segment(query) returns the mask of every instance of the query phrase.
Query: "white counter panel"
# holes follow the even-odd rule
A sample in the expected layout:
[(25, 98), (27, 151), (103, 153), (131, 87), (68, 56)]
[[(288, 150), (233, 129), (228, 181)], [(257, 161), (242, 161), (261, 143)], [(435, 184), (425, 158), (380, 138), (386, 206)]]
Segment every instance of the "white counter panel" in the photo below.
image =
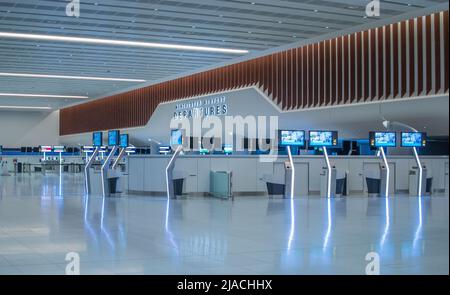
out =
[(168, 164), (169, 160), (168, 158), (155, 158), (151, 161), (145, 161), (145, 166), (144, 179), (145, 177), (144, 186), (144, 191), (157, 192), (166, 192), (166, 178), (165, 171)]
[[(231, 171), (233, 175), (233, 192), (256, 192), (265, 193), (267, 189), (265, 182), (261, 181), (262, 175), (274, 175), (278, 178), (284, 179), (284, 169), (283, 162), (287, 160), (287, 156), (279, 156), (275, 162), (261, 162), (259, 156), (245, 155), (219, 156), (214, 155), (202, 156), (186, 156), (179, 157), (175, 167), (175, 171), (183, 171), (186, 178), (184, 192), (201, 193), (209, 192), (209, 185), (210, 171)], [(132, 156), (129, 160), (129, 189), (134, 191), (155, 192), (165, 192), (166, 188), (165, 177), (165, 169), (170, 158), (163, 156)], [(297, 195), (317, 194), (320, 190), (320, 174), (326, 165), (323, 157), (317, 156), (299, 156), (294, 158), (296, 173), (296, 183), (295, 190)], [(378, 169), (381, 159), (375, 157), (357, 156), (352, 157), (344, 156), (332, 156), (329, 161), (339, 169), (349, 171), (349, 187), (350, 193), (360, 193), (366, 190), (366, 184), (363, 177), (366, 171), (373, 169)], [(405, 192), (409, 186), (409, 179), (408, 174), (411, 167), (415, 166), (414, 158), (405, 156), (388, 156), (391, 170), (390, 180), (391, 184), (391, 193), (398, 192)], [(423, 156), (421, 161), (427, 165), (430, 172), (433, 176), (433, 190), (444, 190), (447, 182), (445, 170), (448, 165), (448, 157), (429, 157)]]
[(128, 189), (134, 191), (144, 191), (144, 184), (146, 181), (144, 175), (144, 165), (147, 161), (137, 158), (131, 158), (128, 160), (129, 166), (129, 174)]
[(197, 180), (196, 178), (197, 184), (198, 192), (209, 192), (210, 190), (210, 183), (209, 181), (211, 169), (211, 160), (207, 158), (200, 158), (198, 159), (197, 160)]

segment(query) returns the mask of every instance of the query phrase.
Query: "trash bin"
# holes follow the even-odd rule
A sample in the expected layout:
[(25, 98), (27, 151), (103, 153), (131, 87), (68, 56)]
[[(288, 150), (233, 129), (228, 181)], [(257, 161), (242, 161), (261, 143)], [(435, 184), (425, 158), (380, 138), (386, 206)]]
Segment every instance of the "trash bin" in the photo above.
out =
[(174, 190), (174, 194), (175, 196), (182, 195), (183, 191), (184, 178), (178, 178), (180, 179), (175, 179), (173, 180)]
[(117, 193), (117, 183), (119, 178), (118, 177), (116, 178), (109, 178), (108, 180), (109, 186), (109, 190), (111, 194), (113, 194)]
[(433, 178), (427, 178), (426, 181), (426, 188), (425, 193), (430, 194), (432, 193), (432, 182)]
[(336, 190), (335, 194), (337, 195), (341, 195), (341, 196), (345, 195), (345, 188), (346, 178), (342, 178), (340, 179), (336, 179)]
[(285, 193), (285, 184), (280, 184), (276, 183), (266, 182), (268, 193), (270, 195), (284, 195)]
[(380, 194), (380, 191), (381, 179), (372, 178), (366, 177), (367, 188), (369, 196), (370, 195), (376, 195)]

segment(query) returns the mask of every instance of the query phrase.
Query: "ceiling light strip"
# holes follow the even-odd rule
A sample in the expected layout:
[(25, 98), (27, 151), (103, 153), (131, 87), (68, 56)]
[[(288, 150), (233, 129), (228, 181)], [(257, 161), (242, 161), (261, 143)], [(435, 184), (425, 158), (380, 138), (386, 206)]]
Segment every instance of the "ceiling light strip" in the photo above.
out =
[(104, 45), (129, 46), (137, 47), (154, 48), (168, 49), (192, 51), (197, 51), (221, 53), (234, 54), (246, 54), (250, 52), (246, 50), (231, 49), (225, 48), (220, 48), (197, 46), (170, 44), (148, 42), (128, 41), (115, 40), (91, 38), (79, 37), (56, 36), (50, 35), (31, 34), (0, 32), (0, 37), (4, 38), (25, 39), (31, 40), (50, 41), (68, 42), (89, 44)]
[(58, 95), (38, 94), (31, 94), (11, 93), (0, 93), (0, 96), (13, 97), (29, 97), (48, 98), (61, 98), (86, 99), (90, 97), (84, 96), (74, 96), (62, 95)]
[(50, 110), (53, 108), (49, 107), (41, 107), (25, 106), (6, 106), (0, 105), (0, 109), (31, 109), (46, 110)]
[(15, 77), (36, 78), (41, 78), (62, 79), (84, 80), (106, 81), (123, 82), (146, 82), (146, 80), (136, 79), (114, 78), (110, 78), (82, 76), (70, 76), (58, 75), (36, 74), (12, 73), (4, 73), (0, 72), (0, 76), (3, 77)]

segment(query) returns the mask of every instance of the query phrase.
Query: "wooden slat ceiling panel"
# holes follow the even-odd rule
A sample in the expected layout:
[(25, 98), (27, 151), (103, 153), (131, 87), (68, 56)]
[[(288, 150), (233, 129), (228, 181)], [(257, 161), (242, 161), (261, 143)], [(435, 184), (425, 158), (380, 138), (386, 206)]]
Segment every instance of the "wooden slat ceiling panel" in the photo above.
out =
[[(147, 123), (159, 103), (171, 101), (255, 85), (259, 87), (283, 110), (293, 110), (360, 102), (371, 100), (390, 99), (425, 94), (448, 93), (448, 26), (448, 11), (394, 24), (321, 42), (255, 59), (200, 73), (76, 106), (62, 109), (60, 117), (60, 131), (62, 135), (108, 129), (141, 126)], [(427, 92), (422, 93), (423, 84)], [(414, 54), (417, 47), (417, 58)]]

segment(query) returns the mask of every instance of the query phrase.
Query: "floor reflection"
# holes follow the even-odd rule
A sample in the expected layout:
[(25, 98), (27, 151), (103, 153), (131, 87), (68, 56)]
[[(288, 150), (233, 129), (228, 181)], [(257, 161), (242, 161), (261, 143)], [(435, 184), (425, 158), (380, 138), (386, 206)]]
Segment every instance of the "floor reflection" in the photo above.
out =
[[(65, 263), (64, 256), (70, 251), (79, 252), (84, 263), (83, 274), (135, 273), (140, 274), (364, 274), (366, 262), (365, 257), (368, 252), (375, 251), (381, 256), (383, 274), (448, 274), (448, 215), (448, 196), (416, 197), (397, 195), (386, 198), (371, 198), (360, 196), (327, 199), (315, 196), (291, 199), (270, 199), (263, 197), (236, 197), (234, 201), (197, 197), (168, 200), (162, 197), (124, 196), (117, 198), (103, 198), (99, 196), (85, 196), (82, 176), (64, 174), (19, 176), (1, 179), (0, 218), (0, 259), (24, 268), (20, 272), (27, 273), (26, 265), (37, 263), (48, 267)], [(6, 269), (13, 272), (16, 266)]]

